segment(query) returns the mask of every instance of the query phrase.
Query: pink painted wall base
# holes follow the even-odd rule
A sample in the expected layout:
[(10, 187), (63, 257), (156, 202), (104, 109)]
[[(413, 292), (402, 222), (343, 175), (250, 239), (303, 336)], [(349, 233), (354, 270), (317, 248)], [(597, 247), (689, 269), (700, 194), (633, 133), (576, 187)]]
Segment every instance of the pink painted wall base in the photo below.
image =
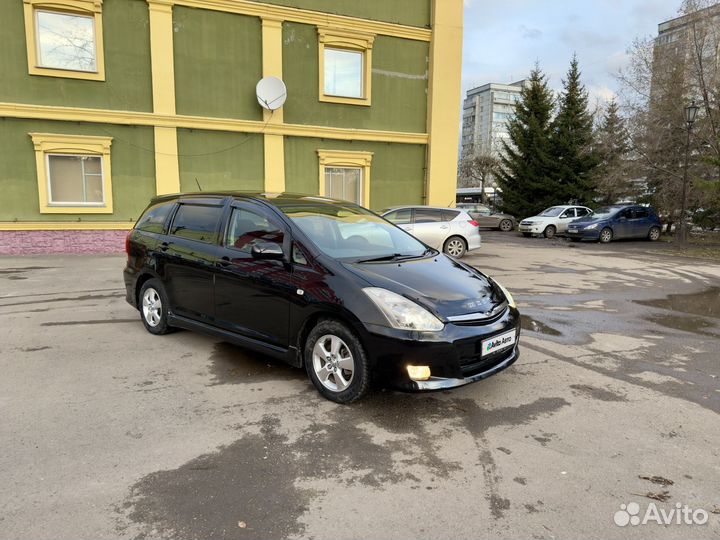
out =
[(125, 239), (129, 231), (119, 230), (104, 230), (82, 231), (75, 230), (61, 231), (0, 231), (0, 254), (9, 255), (62, 253), (120, 253), (124, 251)]

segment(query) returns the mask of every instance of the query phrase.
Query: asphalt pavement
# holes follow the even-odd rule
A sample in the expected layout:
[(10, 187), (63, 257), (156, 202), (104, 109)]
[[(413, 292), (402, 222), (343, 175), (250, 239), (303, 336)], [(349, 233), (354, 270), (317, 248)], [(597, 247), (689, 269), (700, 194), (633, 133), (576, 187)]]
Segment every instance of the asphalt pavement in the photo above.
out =
[[(0, 538), (399, 538), (718, 538), (720, 523), (720, 264), (670, 256), (648, 242), (576, 245), (563, 240), (525, 239), (515, 233), (483, 232), (483, 248), (465, 259), (513, 290), (523, 315), (520, 361), (503, 373), (479, 383), (436, 394), (406, 394), (379, 386), (363, 401), (344, 407), (322, 399), (301, 371), (212, 338), (186, 331), (155, 338), (144, 330), (137, 312), (125, 303), (122, 280), (123, 256), (0, 256)], [(686, 507), (705, 512), (705, 524), (642, 522), (651, 504), (666, 513)]]

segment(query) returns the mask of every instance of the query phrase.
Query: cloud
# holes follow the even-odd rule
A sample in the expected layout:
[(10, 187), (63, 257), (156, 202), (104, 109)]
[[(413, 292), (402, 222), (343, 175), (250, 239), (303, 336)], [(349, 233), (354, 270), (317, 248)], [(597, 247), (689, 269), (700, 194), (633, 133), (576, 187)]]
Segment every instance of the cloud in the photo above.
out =
[(537, 40), (542, 37), (543, 33), (539, 28), (529, 27), (525, 25), (520, 25), (519, 30), (523, 39), (533, 40)]

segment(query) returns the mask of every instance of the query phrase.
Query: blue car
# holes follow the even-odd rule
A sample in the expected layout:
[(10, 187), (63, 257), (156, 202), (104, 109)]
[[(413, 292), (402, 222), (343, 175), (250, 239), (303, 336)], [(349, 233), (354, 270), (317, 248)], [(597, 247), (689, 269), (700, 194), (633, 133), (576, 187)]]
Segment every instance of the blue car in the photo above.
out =
[(592, 214), (573, 221), (568, 226), (567, 235), (572, 241), (589, 240), (605, 243), (618, 239), (641, 238), (655, 241), (659, 239), (661, 231), (661, 222), (654, 209), (650, 207), (635, 205), (615, 205), (599, 208)]

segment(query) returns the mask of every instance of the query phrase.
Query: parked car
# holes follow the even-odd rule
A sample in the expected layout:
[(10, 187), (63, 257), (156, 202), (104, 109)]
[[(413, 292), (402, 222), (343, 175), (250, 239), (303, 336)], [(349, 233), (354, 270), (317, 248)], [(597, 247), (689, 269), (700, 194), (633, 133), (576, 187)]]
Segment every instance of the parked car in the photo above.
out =
[(437, 390), (463, 385), (488, 377), (510, 366), (519, 356), (520, 317), (511, 294), (491, 278), (472, 267), (445, 256), (379, 216), (355, 204), (312, 196), (274, 195), (270, 196), (220, 192), (155, 197), (126, 239), (127, 263), (124, 273), (127, 301), (139, 310), (144, 327), (152, 334), (165, 334), (176, 328), (197, 330), (304, 368), (320, 394), (339, 403), (351, 403), (367, 392), (372, 376), (379, 375), (406, 390)]
[(496, 212), (484, 205), (473, 203), (458, 203), (457, 208), (464, 210), (479, 224), (479, 227), (485, 227), (498, 229), (505, 232), (512, 231), (516, 226), (516, 218), (512, 215)]
[(615, 239), (630, 238), (646, 238), (653, 241), (659, 240), (662, 224), (654, 209), (650, 207), (635, 205), (616, 205), (599, 208), (593, 214), (574, 221), (568, 226), (567, 236), (573, 240), (591, 240), (606, 243)]
[(592, 214), (592, 210), (583, 206), (567, 205), (549, 207), (537, 215), (525, 219), (521, 221), (518, 229), (524, 236), (529, 237), (535, 235), (542, 235), (547, 238), (551, 238), (558, 234), (564, 234), (568, 227), (569, 223), (578, 218)]
[(381, 216), (408, 232), (426, 244), (455, 258), (462, 258), (467, 252), (481, 247), (481, 238), (478, 228), (478, 223), (465, 211), (461, 209), (422, 206), (402, 206), (383, 210)]

